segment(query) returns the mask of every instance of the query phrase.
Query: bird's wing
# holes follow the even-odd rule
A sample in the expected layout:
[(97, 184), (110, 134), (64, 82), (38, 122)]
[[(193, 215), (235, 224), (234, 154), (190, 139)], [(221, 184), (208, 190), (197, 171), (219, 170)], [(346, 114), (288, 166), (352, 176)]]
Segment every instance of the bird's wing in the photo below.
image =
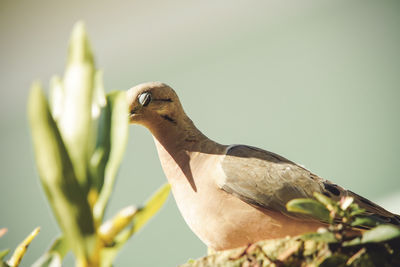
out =
[(366, 210), (366, 215), (374, 215), (388, 223), (400, 224), (400, 217), (395, 215), (366, 199), (356, 194), (317, 176), (306, 169), (292, 162), (281, 156), (258, 148), (242, 145), (229, 146), (221, 165), (225, 175), (225, 179), (219, 182), (219, 186), (227, 192), (233, 194), (248, 203), (263, 208), (278, 211), (291, 217), (295, 217), (304, 219), (304, 215), (288, 213), (286, 209), (286, 203), (295, 198), (313, 198), (313, 193), (316, 192), (323, 194), (337, 201), (343, 196), (352, 196), (359, 205)]

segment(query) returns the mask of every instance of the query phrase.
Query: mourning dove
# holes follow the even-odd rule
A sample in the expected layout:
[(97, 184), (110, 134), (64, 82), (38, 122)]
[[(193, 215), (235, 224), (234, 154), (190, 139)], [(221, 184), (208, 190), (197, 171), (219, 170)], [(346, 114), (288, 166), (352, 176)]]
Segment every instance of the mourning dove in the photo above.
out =
[(389, 223), (400, 224), (400, 216), (392, 214), (381, 207), (356, 194), (317, 176), (301, 166), (277, 154), (246, 145), (221, 145), (209, 139), (196, 128), (190, 118), (186, 115), (175, 91), (167, 85), (159, 82), (151, 82), (138, 85), (130, 89), (127, 94), (130, 111), (130, 122), (147, 127), (152, 133), (164, 172), (170, 184), (178, 207), (186, 222), (195, 234), (209, 247), (215, 250), (221, 250), (239, 247), (261, 240), (296, 235), (316, 230), (324, 223), (307, 219), (299, 215), (288, 213), (284, 205), (293, 198), (312, 198), (315, 191), (337, 200), (343, 196), (352, 196), (358, 204), (366, 210), (368, 214), (375, 215)]

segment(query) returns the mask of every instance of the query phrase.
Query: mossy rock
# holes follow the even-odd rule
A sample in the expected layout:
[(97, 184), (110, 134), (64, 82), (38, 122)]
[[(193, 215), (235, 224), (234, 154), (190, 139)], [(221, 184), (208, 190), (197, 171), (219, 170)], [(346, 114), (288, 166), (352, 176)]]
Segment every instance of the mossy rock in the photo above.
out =
[(196, 260), (191, 260), (180, 267), (207, 267), (209, 266), (245, 267), (277, 266), (275, 267), (292, 266), (320, 266), (326, 267), (349, 266), (375, 266), (379, 267), (388, 266), (400, 266), (400, 238), (396, 238), (385, 242), (379, 242), (353, 245), (349, 246), (332, 238), (331, 233), (322, 233), (324, 234), (315, 233), (301, 236), (261, 241), (252, 245), (235, 249), (217, 252)]

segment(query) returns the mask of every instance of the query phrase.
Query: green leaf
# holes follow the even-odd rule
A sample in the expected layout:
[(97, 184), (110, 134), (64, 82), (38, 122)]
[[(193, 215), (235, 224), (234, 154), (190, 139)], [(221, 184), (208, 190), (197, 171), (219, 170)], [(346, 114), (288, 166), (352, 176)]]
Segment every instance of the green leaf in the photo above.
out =
[(0, 260), (0, 267), (10, 267), (7, 263)]
[(354, 246), (366, 243), (375, 243), (387, 241), (395, 238), (399, 238), (400, 236), (400, 228), (389, 224), (385, 224), (387, 225), (379, 225), (374, 228), (363, 233), (362, 237), (357, 237), (351, 240), (342, 243), (344, 247), (349, 246)]
[(134, 225), (132, 234), (138, 232), (148, 221), (151, 218), (158, 212), (165, 202), (166, 201), (171, 189), (169, 184), (167, 183), (161, 187), (150, 199), (141, 210), (140, 209), (134, 218)]
[(395, 238), (399, 238), (400, 236), (400, 228), (396, 226), (388, 224), (384, 224), (386, 225), (380, 225), (368, 231), (364, 232), (362, 237), (361, 239), (361, 243), (381, 242), (390, 240)]
[(344, 241), (342, 244), (343, 247), (354, 246), (361, 244), (361, 237), (356, 237), (353, 239), (348, 241)]
[(350, 216), (352, 217), (363, 214), (366, 210), (362, 208), (361, 208), (357, 205), (359, 204), (353, 203), (350, 207), (352, 211), (351, 210)]
[(313, 196), (321, 203), (326, 207), (331, 206), (336, 206), (337, 204), (337, 203), (328, 197), (322, 194), (315, 192), (314, 192)]
[(87, 64), (94, 65), (94, 59), (87, 35), (84, 22), (78, 21), (74, 26), (69, 45), (69, 54), (67, 62), (67, 66), (76, 65)]
[(138, 211), (137, 207), (132, 206), (128, 206), (120, 211), (111, 219), (107, 221), (100, 226), (98, 230), (98, 234), (101, 239), (106, 245), (110, 245), (114, 242), (114, 238), (125, 228), (130, 224), (132, 223), (132, 220), (135, 215)]
[(311, 233), (307, 233), (300, 236), (301, 239), (305, 241), (306, 240), (313, 240), (317, 242), (333, 243), (337, 243), (338, 241), (332, 232), (326, 231), (327, 232), (319, 233), (315, 232)]
[(7, 256), (10, 251), (10, 249), (7, 249), (0, 251), (0, 261), (3, 260), (4, 257)]
[(103, 80), (103, 72), (99, 70), (95, 73), (94, 87), (93, 92), (92, 112), (92, 116), (95, 120), (96, 119), (100, 116), (101, 109), (106, 106), (107, 101), (106, 98)]
[(37, 260), (32, 266), (33, 267), (61, 267), (62, 265), (62, 261), (64, 257), (69, 250), (68, 245), (63, 237), (58, 237), (53, 243), (53, 244), (48, 251)]
[(93, 168), (98, 170), (99, 177), (104, 171), (104, 184), (100, 182), (101, 192), (98, 200), (94, 208), (94, 215), (97, 221), (99, 221), (103, 218), (105, 209), (112, 192), (118, 170), (121, 163), (126, 146), (128, 135), (128, 127), (129, 123), (128, 118), (128, 107), (125, 92), (123, 91), (116, 91), (107, 95), (107, 105), (103, 115), (102, 124), (99, 131), (99, 140), (96, 149), (96, 153), (99, 153), (99, 160), (97, 160), (97, 165), (93, 166)]
[(14, 251), (13, 255), (11, 257), (7, 262), (10, 266), (16, 267), (19, 266), (19, 265), (27, 250), (30, 244), (38, 234), (40, 231), (40, 227), (37, 227), (20, 243)]
[(351, 222), (351, 226), (355, 227), (357, 226), (361, 226), (374, 227), (378, 225), (377, 221), (372, 219), (373, 218), (365, 217), (356, 217), (352, 223)]
[(28, 105), (28, 115), (30, 124), (34, 147), (36, 162), (43, 187), (54, 214), (67, 240), (77, 257), (85, 257), (94, 246), (95, 236), (94, 224), (90, 207), (84, 193), (75, 176), (74, 169), (55, 122), (51, 115), (47, 101), (43, 91), (40, 85), (36, 83), (32, 86), (29, 98)]
[(319, 202), (312, 199), (294, 199), (290, 201), (286, 204), (286, 206), (287, 210), (291, 212), (295, 212), (304, 214), (309, 215), (314, 218), (322, 221), (327, 222), (330, 220), (329, 212), (325, 207), (324, 205)]
[(53, 76), (50, 82), (49, 102), (51, 110), (51, 113), (54, 119), (57, 121), (61, 115), (63, 111), (63, 97), (64, 91), (61, 79), (59, 76)]
[(69, 250), (69, 246), (68, 246), (67, 242), (63, 236), (56, 238), (53, 243), (49, 250), (49, 252), (54, 252), (58, 253), (63, 259), (65, 255), (66, 255)]
[(60, 132), (72, 162), (77, 180), (83, 189), (85, 194), (89, 191), (89, 180), (88, 171), (89, 162), (92, 152), (90, 149), (92, 145), (90, 142), (91, 138), (92, 124), (92, 111), (93, 93), (95, 69), (93, 57), (84, 25), (82, 22), (78, 22), (74, 27), (70, 40), (69, 49), (68, 61), (63, 80), (62, 111), (57, 121)]
[(89, 168), (91, 180), (91, 189), (96, 191), (97, 198), (104, 182), (104, 177), (105, 165), (109, 156), (110, 144), (111, 110), (110, 105), (107, 105), (107, 100), (104, 92), (103, 77), (102, 71), (97, 71), (95, 77), (95, 81), (92, 106), (92, 140), (90, 149), (94, 153), (91, 155)]
[(62, 259), (59, 254), (55, 253), (46, 253), (35, 262), (32, 266), (33, 267), (62, 267)]
[(114, 240), (114, 246), (110, 247), (107, 247), (102, 250), (101, 261), (101, 267), (107, 267), (111, 266), (114, 259), (119, 251), (125, 243), (131, 236), (142, 228), (148, 221), (152, 217), (156, 214), (165, 202), (169, 194), (170, 190), (170, 185), (167, 183), (160, 188), (156, 192), (147, 202), (144, 207), (136, 213), (132, 220), (134, 226), (121, 232)]

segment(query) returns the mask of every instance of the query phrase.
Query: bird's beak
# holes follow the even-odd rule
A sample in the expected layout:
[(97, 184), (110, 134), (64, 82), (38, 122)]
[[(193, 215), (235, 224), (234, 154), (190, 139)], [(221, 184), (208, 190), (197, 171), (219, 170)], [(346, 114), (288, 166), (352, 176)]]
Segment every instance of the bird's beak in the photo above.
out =
[(129, 121), (129, 123), (132, 123), (134, 119), (133, 119), (135, 115), (136, 114), (129, 113), (128, 117)]
[(127, 89), (126, 95), (126, 99), (129, 107), (128, 114), (129, 122), (132, 123), (134, 118), (136, 114), (136, 106), (135, 108), (131, 108), (131, 104), (133, 99), (133, 93), (134, 93), (132, 89), (134, 89), (132, 88), (128, 90)]
[(140, 107), (138, 106), (135, 107), (129, 110), (129, 121), (130, 123), (134, 123), (136, 120), (136, 119), (138, 116), (139, 115), (138, 112), (140, 109)]

